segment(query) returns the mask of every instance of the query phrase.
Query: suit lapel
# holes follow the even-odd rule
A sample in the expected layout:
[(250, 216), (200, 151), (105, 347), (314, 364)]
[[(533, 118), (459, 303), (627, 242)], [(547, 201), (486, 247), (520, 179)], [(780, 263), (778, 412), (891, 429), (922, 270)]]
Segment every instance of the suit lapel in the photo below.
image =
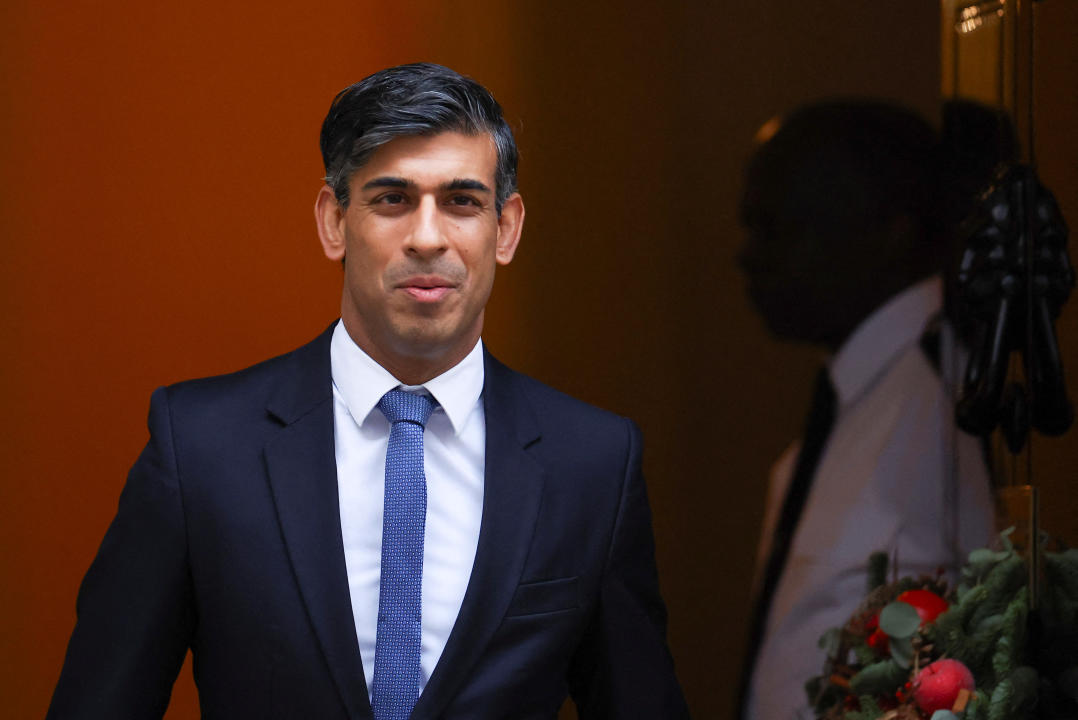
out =
[(486, 427), (485, 484), (480, 535), (473, 569), (460, 611), (441, 657), (412, 714), (412, 720), (436, 718), (460, 687), (501, 622), (518, 585), (531, 542), (543, 488), (542, 468), (525, 449), (540, 437), (530, 406), (517, 384), (515, 374), (486, 353), (483, 401)]
[(342, 542), (334, 444), (334, 428), (329, 346), (332, 327), (318, 339), (295, 352), (288, 360), (294, 365), (267, 408), (285, 427), (264, 449), (267, 471), (285, 544), (312, 625), (328, 665), (351, 718), (372, 718), (355, 631)]

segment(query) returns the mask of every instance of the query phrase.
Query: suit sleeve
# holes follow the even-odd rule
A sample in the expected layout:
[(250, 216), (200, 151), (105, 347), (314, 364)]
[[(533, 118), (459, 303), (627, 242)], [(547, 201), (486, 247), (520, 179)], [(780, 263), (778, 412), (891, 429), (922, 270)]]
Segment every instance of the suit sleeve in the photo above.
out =
[(160, 718), (166, 710), (173, 685), (187, 651), (195, 625), (183, 510), (166, 389), (158, 389), (152, 397), (149, 418), (150, 440), (130, 472), (115, 515), (77, 596), (77, 621), (47, 717), (51, 720), (74, 718)]
[(641, 435), (635, 424), (625, 419), (628, 438), (628, 449), (619, 505), (595, 614), (571, 667), (570, 690), (582, 720), (606, 718), (658, 718), (674, 720), (690, 716), (674, 671), (673, 663), (666, 641), (666, 611), (659, 589), (650, 511), (641, 466)]

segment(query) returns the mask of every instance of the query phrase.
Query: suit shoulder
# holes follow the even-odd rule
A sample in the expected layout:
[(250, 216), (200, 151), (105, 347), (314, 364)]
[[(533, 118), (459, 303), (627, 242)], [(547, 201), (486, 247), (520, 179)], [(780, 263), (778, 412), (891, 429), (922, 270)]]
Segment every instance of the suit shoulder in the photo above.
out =
[(511, 369), (492, 358), (488, 370), (501, 374), (518, 388), (522, 395), (527, 398), (544, 432), (550, 432), (594, 438), (598, 435), (608, 437), (627, 438), (629, 433), (639, 434), (636, 424), (630, 419), (591, 404), (567, 394), (530, 376)]
[(158, 391), (165, 394), (173, 410), (184, 409), (195, 412), (212, 412), (229, 408), (238, 409), (255, 405), (260, 409), (264, 408), (268, 398), (276, 394), (284, 381), (306, 375), (325, 378), (321, 393), (331, 397), (329, 345), (332, 328), (311, 342), (291, 351), (265, 360), (240, 370), (224, 374), (187, 380), (166, 386)]

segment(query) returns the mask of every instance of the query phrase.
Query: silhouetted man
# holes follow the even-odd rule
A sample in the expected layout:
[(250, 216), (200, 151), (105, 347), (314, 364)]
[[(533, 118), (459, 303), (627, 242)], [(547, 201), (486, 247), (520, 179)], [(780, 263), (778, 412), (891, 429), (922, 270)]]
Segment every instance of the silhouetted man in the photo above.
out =
[(822, 670), (824, 657), (816, 642), (827, 629), (843, 625), (866, 594), (868, 555), (881, 550), (896, 560), (899, 574), (934, 574), (939, 567), (956, 568), (969, 550), (989, 542), (994, 508), (979, 441), (958, 431), (953, 425), (953, 379), (959, 376), (956, 341), (943, 315), (942, 271), (949, 255), (936, 222), (937, 140), (929, 125), (909, 111), (882, 103), (854, 101), (811, 104), (761, 128), (760, 144), (747, 169), (740, 210), (747, 235), (741, 257), (751, 299), (771, 331), (782, 340), (820, 346), (829, 356), (820, 374), (804, 436), (784, 453), (772, 470), (759, 557), (753, 625), (741, 701), (742, 717), (777, 720), (809, 715), (803, 684)]

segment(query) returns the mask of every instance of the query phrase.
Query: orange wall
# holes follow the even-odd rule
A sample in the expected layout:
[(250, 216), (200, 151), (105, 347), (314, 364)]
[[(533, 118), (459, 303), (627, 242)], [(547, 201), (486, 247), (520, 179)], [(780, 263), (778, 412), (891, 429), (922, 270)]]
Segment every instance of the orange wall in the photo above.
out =
[[(115, 508), (126, 471), (144, 441), (147, 398), (157, 384), (239, 368), (310, 339), (336, 316), (340, 269), (321, 258), (310, 211), (321, 173), (316, 134), (335, 91), (380, 67), (420, 59), (447, 63), (494, 88), (519, 136), (528, 220), (519, 258), (499, 276), (484, 337), (502, 359), (555, 385), (637, 419), (644, 429), (663, 583), (671, 613), (671, 644), (695, 715), (722, 718), (732, 701), (748, 599), (748, 584), (766, 468), (799, 427), (816, 356), (771, 342), (747, 307), (733, 259), (737, 247), (736, 194), (750, 136), (773, 113), (822, 94), (867, 93), (892, 97), (933, 113), (937, 86), (937, 9), (929, 3), (780, 2), (679, 4), (660, 13), (641, 2), (608, 13), (588, 3), (419, 3), (393, 7), (367, 0), (323, 3), (317, 15), (274, 0), (243, 8), (197, 0), (178, 5), (10, 1), (0, 11), (0, 151), (0, 226), (6, 239), (0, 274), (4, 337), (0, 389), (7, 410), (0, 422), (0, 687), (8, 717), (43, 715), (74, 620), (74, 594)], [(1075, 225), (1078, 111), (1066, 81), (1075, 77), (1074, 10), (1062, 10), (1040, 48), (1058, 69), (1041, 105), (1055, 121), (1044, 133), (1043, 168)], [(1072, 438), (1037, 446), (1053, 492), (1063, 498), (1077, 460)], [(186, 670), (169, 717), (193, 717), (197, 706)], [(1072, 369), (1078, 364), (1076, 313), (1065, 314), (1064, 357)], [(1073, 500), (1053, 503), (1046, 516), (1074, 532)], [(708, 440), (686, 444), (686, 428), (698, 428)]]

